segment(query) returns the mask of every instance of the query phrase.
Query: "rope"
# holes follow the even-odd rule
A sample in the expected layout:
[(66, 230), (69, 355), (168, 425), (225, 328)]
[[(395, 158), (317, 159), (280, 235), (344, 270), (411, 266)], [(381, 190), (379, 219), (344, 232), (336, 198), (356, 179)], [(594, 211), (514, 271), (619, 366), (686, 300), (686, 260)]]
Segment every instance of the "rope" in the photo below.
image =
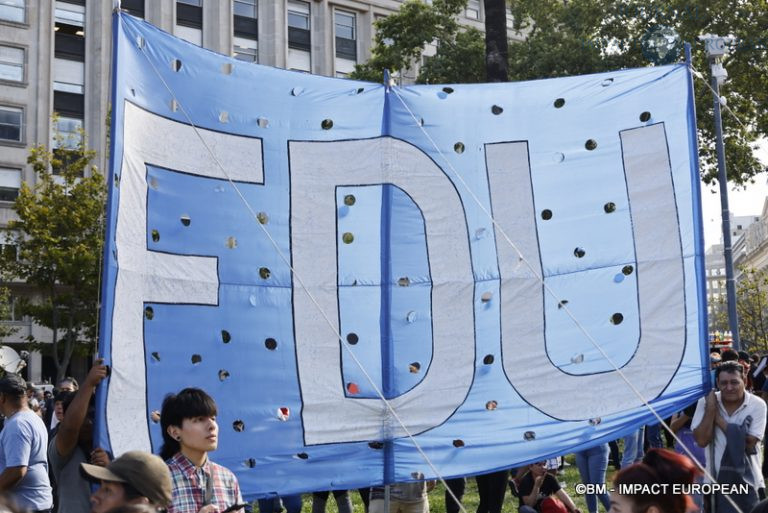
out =
[(468, 513), (464, 507), (448, 486), (441, 474), (394, 409), (363, 365), (351, 349), (339, 331), (320, 306), (316, 299), (306, 286), (302, 278), (292, 266), (288, 257), (283, 253), (278, 244), (263, 224), (258, 221), (257, 214), (212, 150), (189, 115), (184, 107), (149, 57), (144, 52), (143, 45), (141, 49), (151, 67), (166, 89), (171, 96), (211, 158), (233, 188), (255, 223), (265, 234), (280, 258), (289, 269), (311, 301), (347, 352), (361, 371), (387, 409), (441, 483), (452, 498), (459, 506), (462, 513)]
[[(449, 494), (458, 505), (462, 513), (468, 512), (446, 484), (445, 480), (389, 402), (329, 318), (291, 265), (289, 260), (264, 225), (258, 222), (257, 214), (214, 153), (185, 109), (150, 58), (144, 52), (142, 46), (142, 52), (155, 73), (171, 96), (216, 165), (233, 188), (257, 225), (264, 233), (281, 259), (291, 272), (341, 344), (359, 368), (387, 409)], [(421, 124), (395, 88), (390, 88), (411, 116), (418, 127), (453, 174), (502, 236), (548, 293), (558, 302), (558, 297), (526, 258), (469, 187)], [(713, 482), (718, 482), (696, 459), (689, 449), (685, 446), (664, 420), (626, 376), (621, 369), (608, 355), (599, 344), (576, 318), (567, 306), (563, 303), (562, 308), (574, 323), (626, 383), (648, 409), (688, 454), (693, 462), (701, 469), (703, 474)], [(727, 499), (738, 511), (742, 512), (730, 497), (726, 495)]]
[(723, 108), (733, 116), (733, 117), (741, 126), (745, 130), (749, 132), (751, 131), (740, 119), (734, 111), (728, 106), (727, 102), (723, 102), (724, 98), (721, 97), (712, 87), (708, 80), (706, 80), (702, 73), (697, 70), (691, 66), (692, 72), (695, 77), (699, 79), (710, 89), (717, 100)]
[[(415, 124), (431, 144), (434, 149), (443, 160), (454, 176), (462, 185), (464, 189), (477, 204), (503, 238), (517, 254), (520, 261), (524, 263), (530, 272), (535, 276), (546, 291), (562, 308), (580, 331), (594, 346), (625, 382), (635, 395), (642, 401), (645, 406), (656, 418), (659, 422), (673, 437), (707, 478), (714, 482), (718, 481), (696, 459), (692, 453), (681, 441), (664, 420), (626, 376), (621, 369), (608, 355), (594, 338), (576, 318), (567, 306), (559, 301), (558, 297), (510, 238), (460, 175), (423, 126), (419, 118), (413, 113), (396, 88), (391, 88), (395, 95), (413, 119)], [(742, 512), (727, 494), (726, 497), (738, 511)]]

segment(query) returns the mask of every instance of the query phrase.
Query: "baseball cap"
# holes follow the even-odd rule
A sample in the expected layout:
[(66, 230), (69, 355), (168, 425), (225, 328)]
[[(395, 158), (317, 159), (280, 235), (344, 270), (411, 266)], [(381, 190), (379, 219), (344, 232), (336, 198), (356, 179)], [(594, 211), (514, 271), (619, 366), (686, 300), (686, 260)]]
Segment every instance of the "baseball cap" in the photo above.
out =
[(20, 397), (26, 394), (26, 384), (24, 379), (17, 374), (9, 373), (0, 379), (0, 393), (2, 393), (17, 397)]
[(165, 462), (159, 457), (153, 454), (142, 451), (128, 451), (104, 467), (89, 464), (81, 463), (81, 468), (87, 477), (98, 480), (126, 483), (130, 485), (155, 505), (167, 507), (171, 504), (172, 488), (170, 472)]

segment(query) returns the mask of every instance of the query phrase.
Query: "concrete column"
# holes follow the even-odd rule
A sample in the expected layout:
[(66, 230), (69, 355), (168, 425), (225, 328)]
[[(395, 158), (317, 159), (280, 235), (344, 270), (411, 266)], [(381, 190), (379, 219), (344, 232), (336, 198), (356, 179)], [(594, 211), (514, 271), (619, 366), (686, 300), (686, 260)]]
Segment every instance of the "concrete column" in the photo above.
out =
[(326, 0), (316, 1), (310, 3), (311, 27), (311, 65), (312, 73), (327, 76), (334, 76), (334, 59), (333, 18), (333, 10)]
[(285, 68), (287, 61), (287, 0), (280, 1), (259, 1), (259, 63), (271, 66)]
[(88, 140), (88, 147), (98, 152), (93, 162), (103, 174), (107, 169), (107, 139), (109, 131), (107, 124), (107, 115), (109, 111), (110, 94), (112, 38), (111, 34), (112, 14), (112, 6), (110, 2), (92, 2), (87, 5), (85, 15), (86, 20), (85, 45), (85, 104), (84, 127)]
[(175, 23), (175, 17), (176, 9), (175, 0), (147, 0), (145, 3), (145, 19), (156, 26), (172, 34)]
[(233, 21), (233, 5), (231, 1), (225, 2), (203, 2), (203, 47), (210, 49), (216, 52), (228, 55), (232, 55)]
[[(28, 22), (31, 30), (35, 31), (40, 50), (35, 54), (31, 52), (29, 59), (30, 64), (36, 58), (36, 66), (30, 68), (29, 80), (30, 90), (34, 92), (34, 99), (28, 106), (27, 122), (29, 123), (26, 133), (28, 145), (39, 143), (49, 146), (51, 135), (51, 117), (53, 109), (53, 70), (54, 48), (54, 2), (39, 0), (37, 9), (27, 8)], [(24, 180), (31, 184), (36, 183), (37, 178), (29, 167)]]

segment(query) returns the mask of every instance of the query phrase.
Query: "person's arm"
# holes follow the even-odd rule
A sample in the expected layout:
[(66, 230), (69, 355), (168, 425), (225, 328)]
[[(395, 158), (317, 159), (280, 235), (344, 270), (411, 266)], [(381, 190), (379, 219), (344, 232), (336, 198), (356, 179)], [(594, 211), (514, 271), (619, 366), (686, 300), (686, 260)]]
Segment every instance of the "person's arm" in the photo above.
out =
[(78, 441), (79, 433), (86, 416), (90, 400), (97, 386), (107, 376), (107, 367), (102, 364), (103, 360), (99, 358), (89, 372), (84, 382), (72, 400), (59, 426), (56, 437), (56, 449), (60, 456), (64, 458), (68, 458), (76, 446)]
[(532, 488), (531, 493), (522, 497), (524, 504), (534, 508), (538, 500), (539, 494), (541, 486), (546, 476), (546, 474), (533, 478), (533, 484)]
[(564, 489), (560, 488), (555, 494), (558, 499), (564, 504), (570, 513), (580, 513), (580, 510), (576, 506), (570, 497)]
[(766, 411), (768, 408), (763, 400), (755, 403), (755, 412), (753, 415), (753, 420), (746, 436), (746, 454), (754, 454), (758, 442), (762, 440), (765, 432), (766, 424)]
[(690, 417), (683, 412), (679, 412), (681, 413), (677, 413), (670, 424), (670, 428), (673, 433), (677, 433), (686, 423), (690, 418)]
[[(714, 436), (714, 431), (715, 419), (717, 415), (717, 401), (714, 390), (708, 395), (704, 404), (703, 415), (700, 414), (701, 402), (698, 406), (692, 423), (694, 439), (699, 447), (706, 447), (712, 440)], [(696, 423), (699, 418), (701, 418), (700, 422)]]
[(15, 467), (6, 467), (0, 475), (0, 491), (8, 491), (13, 489), (23, 478), (27, 472), (27, 466), (17, 466)]

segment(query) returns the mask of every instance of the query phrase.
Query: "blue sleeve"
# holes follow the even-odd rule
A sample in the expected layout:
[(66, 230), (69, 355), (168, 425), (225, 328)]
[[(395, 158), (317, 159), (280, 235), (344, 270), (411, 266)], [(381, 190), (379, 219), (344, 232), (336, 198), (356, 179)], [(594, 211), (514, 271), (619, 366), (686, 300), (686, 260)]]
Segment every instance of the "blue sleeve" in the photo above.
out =
[(3, 450), (6, 457), (6, 467), (28, 467), (31, 453), (32, 441), (31, 431), (28, 426), (21, 423), (13, 423), (5, 428), (8, 430), (3, 438)]

